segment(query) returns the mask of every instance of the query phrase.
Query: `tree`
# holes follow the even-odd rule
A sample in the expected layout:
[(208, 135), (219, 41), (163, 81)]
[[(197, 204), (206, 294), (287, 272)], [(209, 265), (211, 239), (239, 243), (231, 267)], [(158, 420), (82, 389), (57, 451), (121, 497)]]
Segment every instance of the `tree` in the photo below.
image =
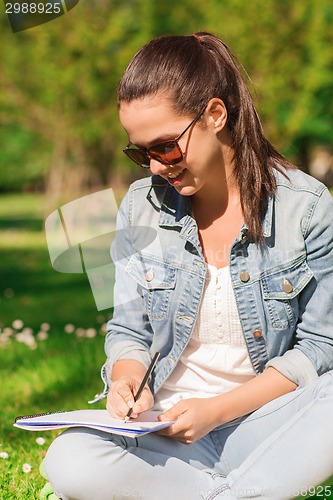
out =
[(266, 135), (279, 149), (307, 162), (311, 145), (317, 142), (332, 143), (332, 98), (333, 72), (332, 29), (333, 7), (330, 0), (273, 0), (244, 2), (240, 0), (183, 0), (179, 2), (158, 2), (151, 0), (91, 0), (79, 4), (67, 14), (51, 22), (13, 35), (5, 18), (0, 19), (2, 42), (0, 46), (0, 123), (3, 133), (6, 163), (10, 163), (14, 170), (25, 164), (31, 180), (45, 174), (49, 193), (66, 198), (76, 196), (82, 189), (108, 183), (113, 185), (120, 178), (132, 175), (132, 167), (121, 152), (127, 138), (119, 125), (116, 106), (116, 91), (117, 83), (128, 62), (139, 47), (154, 36), (173, 33), (188, 34), (198, 31), (211, 31), (221, 36), (238, 56), (253, 81)]
[(305, 167), (308, 165), (311, 146), (316, 143), (333, 143), (333, 107), (332, 103), (333, 79), (333, 33), (331, 28), (333, 19), (333, 6), (331, 0), (300, 0), (285, 0), (281, 2), (274, 0), (244, 2), (240, 0), (222, 3), (217, 0), (208, 0), (206, 24), (211, 27), (215, 23), (216, 31), (225, 36), (227, 41), (238, 55), (250, 75), (256, 89), (264, 127), (270, 140), (283, 151), (291, 155)]

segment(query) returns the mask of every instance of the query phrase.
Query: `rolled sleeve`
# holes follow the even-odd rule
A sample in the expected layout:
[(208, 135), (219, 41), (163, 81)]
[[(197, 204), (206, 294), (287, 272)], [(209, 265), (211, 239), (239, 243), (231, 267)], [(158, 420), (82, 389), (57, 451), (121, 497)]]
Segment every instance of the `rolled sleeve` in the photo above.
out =
[(148, 369), (151, 359), (148, 351), (135, 342), (125, 340), (116, 343), (113, 347), (109, 354), (105, 365), (107, 377), (108, 381), (111, 381), (111, 376), (112, 368), (115, 362), (119, 360), (134, 360), (140, 362)]
[(287, 378), (295, 383), (300, 387), (305, 387), (314, 381), (318, 378), (318, 374), (313, 364), (306, 355), (302, 353), (299, 349), (295, 348), (289, 351), (288, 351), (282, 356), (273, 358), (266, 364), (266, 368), (273, 367), (281, 373)]

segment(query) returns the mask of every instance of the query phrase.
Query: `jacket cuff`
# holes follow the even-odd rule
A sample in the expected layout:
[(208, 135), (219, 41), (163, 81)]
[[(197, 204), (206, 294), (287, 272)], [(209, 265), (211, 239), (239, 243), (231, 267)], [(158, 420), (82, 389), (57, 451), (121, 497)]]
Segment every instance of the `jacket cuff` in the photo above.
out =
[(150, 353), (141, 345), (136, 342), (130, 341), (120, 341), (112, 345), (111, 352), (107, 352), (107, 359), (105, 364), (107, 379), (111, 382), (111, 376), (112, 368), (115, 362), (122, 359), (128, 359), (135, 360), (143, 364), (147, 369), (151, 361)]
[(297, 384), (300, 387), (304, 387), (317, 380), (318, 374), (314, 366), (309, 359), (303, 352), (296, 348), (288, 351), (282, 356), (273, 358), (266, 364), (266, 368), (271, 367), (275, 368), (277, 370), (290, 380)]
[(87, 403), (91, 404), (96, 403), (106, 397), (109, 391), (111, 380), (112, 366), (113, 368), (114, 363), (120, 359), (130, 359), (135, 360), (143, 364), (148, 368), (151, 361), (149, 353), (142, 347), (138, 343), (134, 343), (130, 341), (120, 341), (112, 347), (112, 355), (109, 354), (106, 361), (102, 367), (101, 372), (101, 377), (104, 384), (104, 388), (102, 392), (97, 394)]

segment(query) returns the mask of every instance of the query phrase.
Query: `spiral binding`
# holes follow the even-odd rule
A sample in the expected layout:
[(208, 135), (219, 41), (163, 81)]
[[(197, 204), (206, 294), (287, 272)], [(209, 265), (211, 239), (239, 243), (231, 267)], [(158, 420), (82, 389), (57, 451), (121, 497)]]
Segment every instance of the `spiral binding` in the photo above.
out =
[(15, 422), (16, 424), (18, 420), (22, 420), (32, 418), (43, 416), (52, 415), (54, 414), (65, 413), (64, 409), (59, 411), (51, 412), (47, 412), (36, 414), (30, 415), (18, 416), (15, 418)]

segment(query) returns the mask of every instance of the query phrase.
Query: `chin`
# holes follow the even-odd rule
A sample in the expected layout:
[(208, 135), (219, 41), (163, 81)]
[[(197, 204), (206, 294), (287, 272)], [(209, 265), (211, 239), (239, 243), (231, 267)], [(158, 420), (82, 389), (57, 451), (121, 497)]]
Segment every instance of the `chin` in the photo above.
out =
[(178, 193), (184, 196), (190, 196), (194, 195), (197, 191), (197, 189), (192, 186), (174, 186)]

